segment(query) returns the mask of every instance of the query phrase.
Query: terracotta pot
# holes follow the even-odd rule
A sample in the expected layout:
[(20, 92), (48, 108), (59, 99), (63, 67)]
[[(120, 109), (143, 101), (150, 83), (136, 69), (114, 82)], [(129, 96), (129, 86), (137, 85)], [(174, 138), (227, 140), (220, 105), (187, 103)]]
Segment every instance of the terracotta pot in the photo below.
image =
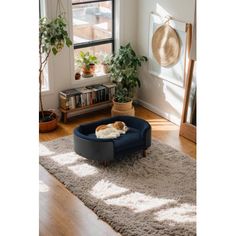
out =
[[(54, 119), (47, 121), (43, 122), (39, 122), (39, 132), (43, 133), (52, 131), (56, 129), (57, 127), (57, 116), (54, 112), (48, 111), (44, 111), (44, 115), (47, 116), (52, 115), (50, 116)], [(41, 112), (39, 112), (39, 118), (43, 117), (42, 116)]]
[(96, 68), (95, 64), (90, 64), (90, 70), (92, 73), (93, 75), (94, 73)]
[(113, 105), (112, 110), (111, 112), (112, 116), (122, 115), (126, 115), (133, 116), (135, 115), (135, 111), (133, 106), (132, 104), (132, 100), (128, 102), (124, 103), (115, 102), (113, 99)]
[(81, 76), (82, 75), (78, 72), (76, 72), (75, 75), (75, 80), (79, 80)]
[(94, 74), (95, 70), (95, 64), (90, 64), (89, 68), (86, 68), (85, 64), (83, 67), (82, 65), (82, 69), (83, 75), (87, 76), (92, 75)]

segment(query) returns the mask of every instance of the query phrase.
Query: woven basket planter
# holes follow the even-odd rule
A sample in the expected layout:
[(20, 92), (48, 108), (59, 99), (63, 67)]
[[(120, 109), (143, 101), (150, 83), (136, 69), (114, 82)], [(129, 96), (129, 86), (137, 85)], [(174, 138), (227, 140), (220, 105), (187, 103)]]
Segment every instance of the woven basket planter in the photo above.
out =
[(133, 106), (132, 104), (132, 100), (128, 102), (124, 103), (115, 102), (113, 99), (113, 106), (111, 111), (111, 115), (113, 116), (122, 115), (126, 115), (133, 116), (135, 115), (135, 111)]

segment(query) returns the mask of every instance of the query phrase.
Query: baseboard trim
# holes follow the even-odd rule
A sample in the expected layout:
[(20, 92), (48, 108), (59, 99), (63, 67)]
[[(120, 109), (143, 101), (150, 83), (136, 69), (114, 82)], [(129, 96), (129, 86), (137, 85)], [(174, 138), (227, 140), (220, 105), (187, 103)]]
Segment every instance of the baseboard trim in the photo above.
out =
[(181, 120), (177, 117), (161, 110), (161, 109), (155, 106), (140, 99), (137, 99), (135, 102), (141, 105), (149, 110), (166, 119), (179, 126), (180, 126)]

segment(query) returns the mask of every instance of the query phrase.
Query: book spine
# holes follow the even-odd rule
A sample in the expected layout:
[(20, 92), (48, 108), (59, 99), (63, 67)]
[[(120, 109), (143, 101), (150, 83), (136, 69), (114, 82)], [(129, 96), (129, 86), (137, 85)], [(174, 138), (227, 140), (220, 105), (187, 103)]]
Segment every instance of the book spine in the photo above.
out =
[(80, 94), (79, 94), (75, 96), (76, 106), (77, 108), (81, 106), (80, 98)]
[(102, 101), (105, 101), (106, 99), (106, 89), (104, 87), (102, 90)]
[(75, 109), (76, 108), (76, 104), (75, 106), (76, 103), (75, 100), (75, 96), (71, 96), (69, 99), (69, 109)]
[(64, 96), (60, 94), (59, 97), (59, 101), (60, 107), (66, 110), (70, 109), (69, 108), (69, 102), (68, 98), (67, 98)]
[(93, 92), (90, 92), (90, 105), (94, 104), (93, 99)]
[(81, 107), (84, 107), (84, 103), (83, 94), (81, 94), (80, 97), (81, 103)]
[(87, 104), (87, 97), (85, 93), (83, 95), (83, 100), (84, 104), (83, 102), (84, 106), (84, 108)]
[(96, 102), (96, 92), (94, 91), (92, 91), (93, 103), (94, 105)]

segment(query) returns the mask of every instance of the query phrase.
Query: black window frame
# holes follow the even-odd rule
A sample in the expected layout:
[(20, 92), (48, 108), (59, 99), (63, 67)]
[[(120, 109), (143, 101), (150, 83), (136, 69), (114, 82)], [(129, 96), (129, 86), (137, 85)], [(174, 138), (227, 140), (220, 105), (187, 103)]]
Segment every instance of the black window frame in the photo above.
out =
[(74, 50), (77, 49), (83, 48), (90, 47), (107, 44), (112, 44), (112, 53), (114, 53), (115, 49), (115, 0), (99, 0), (91, 1), (89, 0), (87, 1), (75, 3), (72, 2), (72, 8), (74, 4), (75, 5), (83, 5), (93, 3), (105, 2), (108, 1), (112, 3), (112, 37), (107, 39), (93, 40), (88, 42), (78, 43), (74, 44)]

